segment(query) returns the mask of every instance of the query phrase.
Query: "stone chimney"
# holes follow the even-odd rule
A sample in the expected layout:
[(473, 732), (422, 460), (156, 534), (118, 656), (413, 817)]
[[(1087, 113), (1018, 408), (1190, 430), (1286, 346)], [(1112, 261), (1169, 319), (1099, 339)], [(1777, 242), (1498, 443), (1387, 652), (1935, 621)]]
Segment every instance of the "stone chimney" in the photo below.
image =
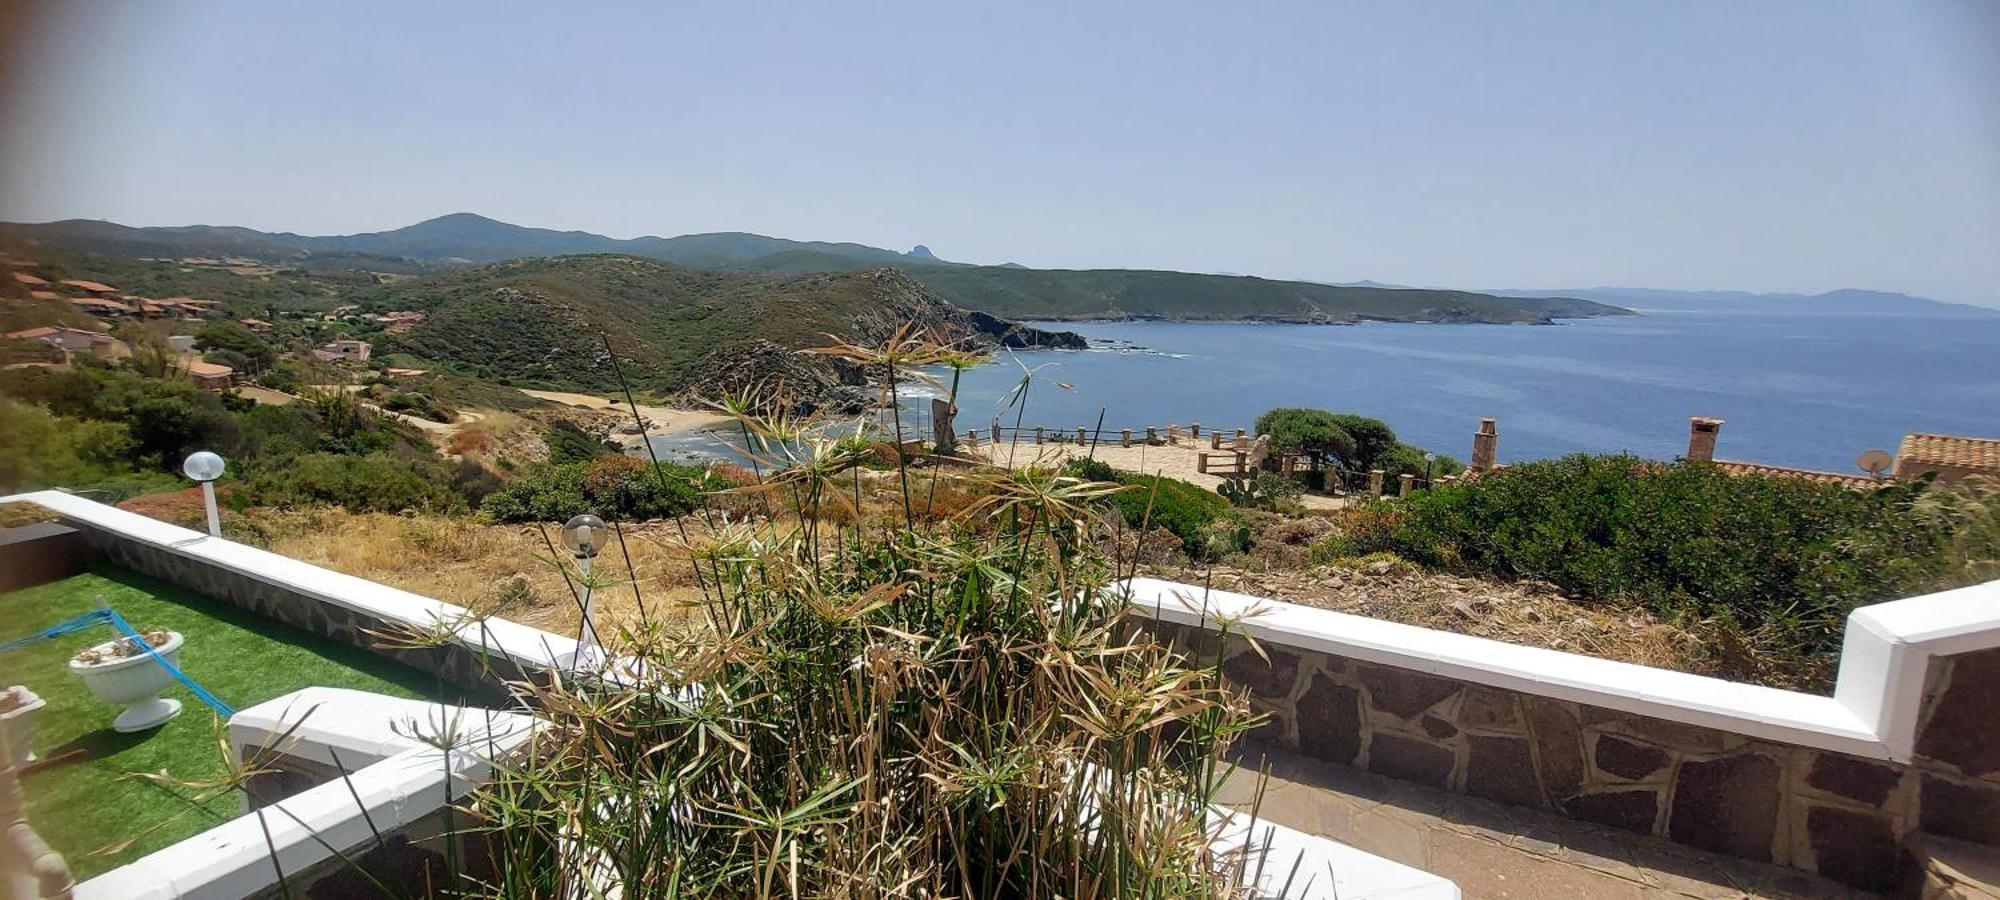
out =
[(1724, 419), (1697, 416), (1690, 419), (1689, 440), (1685, 458), (1689, 460), (1707, 462), (1713, 460), (1720, 426), (1724, 424)]
[(1491, 418), (1482, 418), (1474, 437), (1470, 468), (1476, 471), (1485, 471), (1493, 469), (1497, 462), (1497, 447), (1498, 437), (1496, 420)]

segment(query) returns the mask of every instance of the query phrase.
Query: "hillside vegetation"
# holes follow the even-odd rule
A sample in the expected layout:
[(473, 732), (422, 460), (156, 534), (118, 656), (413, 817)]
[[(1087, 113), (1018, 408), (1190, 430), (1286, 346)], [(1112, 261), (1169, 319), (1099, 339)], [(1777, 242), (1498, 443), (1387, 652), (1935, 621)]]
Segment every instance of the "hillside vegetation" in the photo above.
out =
[(547, 256), (611, 253), (642, 257), (697, 269), (780, 275), (847, 272), (885, 267), (900, 268), (957, 306), (1003, 316), (1054, 319), (1155, 318), (1347, 323), (1369, 320), (1505, 323), (1540, 323), (1556, 317), (1626, 314), (1627, 310), (1585, 300), (1540, 297), (1506, 298), (1471, 292), (1349, 286), (1155, 270), (1037, 270), (1014, 265), (975, 266), (941, 260), (926, 251), (905, 253), (849, 242), (797, 241), (738, 232), (618, 239), (586, 232), (522, 227), (467, 213), (456, 213), (390, 231), (338, 236), (308, 236), (229, 227), (134, 228), (107, 222), (74, 220), (32, 225), (0, 225), (0, 241), (34, 242), (117, 256), (240, 255), (315, 272), (342, 268), (398, 273)]
[(1351, 323), (1368, 320), (1501, 323), (1542, 323), (1554, 318), (1628, 314), (1625, 310), (1588, 301), (1553, 298), (1501, 298), (1472, 292), (1341, 286), (1314, 283), (1151, 270), (1040, 270), (1003, 266), (913, 268), (912, 276), (960, 305), (1007, 317), (1050, 320), (1146, 317), (1182, 320), (1260, 320), (1319, 323)]
[(1019, 328), (957, 309), (895, 270), (771, 277), (694, 270), (633, 257), (600, 255), (542, 258), (457, 270), (389, 287), (374, 301), (387, 306), (428, 310), (426, 322), (396, 342), (403, 351), (483, 377), (523, 384), (606, 391), (618, 384), (602, 343), (606, 337), (636, 383), (654, 390), (679, 391), (698, 386), (713, 391), (748, 385), (717, 384), (720, 369), (734, 371), (747, 355), (772, 357), (765, 374), (809, 381), (840, 377), (823, 363), (772, 352), (825, 346), (832, 334), (846, 340), (879, 341), (907, 322), (946, 341), (1080, 346), (1080, 338)]

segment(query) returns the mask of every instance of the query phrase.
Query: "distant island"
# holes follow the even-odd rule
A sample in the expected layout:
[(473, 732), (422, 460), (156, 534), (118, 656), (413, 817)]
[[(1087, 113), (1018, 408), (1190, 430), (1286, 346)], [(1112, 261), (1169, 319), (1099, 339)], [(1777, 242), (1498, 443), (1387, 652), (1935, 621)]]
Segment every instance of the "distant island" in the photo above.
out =
[(2000, 309), (1936, 300), (1902, 293), (1848, 289), (1813, 294), (1787, 293), (1760, 293), (1716, 290), (1700, 291), (1621, 287), (1596, 287), (1558, 290), (1493, 290), (1486, 293), (1508, 297), (1542, 297), (1552, 293), (1642, 310), (1721, 312), (1725, 311), (1843, 315), (1914, 315), (1959, 317), (2000, 317)]
[(620, 239), (584, 232), (525, 227), (459, 212), (391, 231), (349, 235), (313, 236), (220, 226), (134, 227), (94, 220), (0, 225), (0, 241), (17, 246), (53, 246), (86, 253), (125, 258), (237, 258), (306, 271), (366, 271), (397, 275), (426, 274), (454, 267), (576, 254), (617, 254), (647, 258), (694, 269), (764, 275), (791, 275), (896, 268), (958, 307), (1014, 319), (1073, 320), (1163, 319), (1182, 321), (1257, 321), (1347, 325), (1364, 321), (1541, 324), (1564, 318), (1630, 314), (1616, 305), (1567, 297), (1504, 297), (1468, 291), (1345, 286), (1238, 276), (1151, 270), (1039, 270), (1012, 264), (981, 266), (945, 261), (921, 245), (907, 253), (853, 243), (790, 240), (746, 233), (717, 233)]

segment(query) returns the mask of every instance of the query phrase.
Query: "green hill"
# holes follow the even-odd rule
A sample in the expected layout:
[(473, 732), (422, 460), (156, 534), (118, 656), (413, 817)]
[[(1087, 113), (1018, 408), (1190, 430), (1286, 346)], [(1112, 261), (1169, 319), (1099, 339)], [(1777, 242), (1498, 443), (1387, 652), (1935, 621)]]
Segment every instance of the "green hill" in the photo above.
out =
[(958, 305), (1012, 318), (1055, 320), (1158, 318), (1181, 320), (1257, 320), (1348, 324), (1367, 320), (1508, 323), (1540, 323), (1554, 318), (1625, 314), (1625, 310), (1588, 301), (1556, 298), (1502, 298), (1473, 292), (1341, 286), (1240, 276), (1207, 275), (1153, 270), (1040, 270), (1002, 266), (911, 269), (912, 276)]
[(900, 272), (891, 269), (787, 276), (763, 276), (695, 270), (630, 256), (590, 255), (521, 260), (455, 270), (386, 287), (370, 302), (384, 308), (424, 309), (430, 314), (420, 327), (394, 341), (394, 348), (475, 376), (524, 384), (605, 392), (617, 384), (599, 335), (606, 335), (634, 381), (656, 391), (716, 390), (742, 386), (739, 380), (783, 377), (804, 395), (825, 394), (853, 374), (789, 351), (829, 344), (828, 334), (860, 342), (880, 341), (909, 321), (943, 339), (980, 344), (1081, 346), (1075, 335), (1035, 331), (957, 309)]
[(34, 225), (0, 225), (0, 242), (47, 243), (112, 256), (245, 256), (301, 270), (322, 271), (343, 268), (381, 272), (433, 271), (460, 265), (559, 255), (613, 253), (643, 257), (699, 269), (768, 274), (828, 273), (897, 266), (957, 306), (1002, 316), (1065, 319), (1148, 317), (1199, 320), (1257, 320), (1342, 323), (1369, 320), (1517, 323), (1546, 321), (1552, 317), (1624, 314), (1624, 309), (1577, 299), (1503, 298), (1481, 293), (1351, 286), (1153, 270), (1035, 270), (1014, 265), (974, 266), (940, 260), (928, 251), (904, 253), (855, 243), (797, 241), (738, 232), (618, 239), (586, 232), (523, 227), (468, 213), (456, 213), (390, 231), (338, 236), (306, 236), (229, 227), (133, 228), (106, 222), (75, 220)]

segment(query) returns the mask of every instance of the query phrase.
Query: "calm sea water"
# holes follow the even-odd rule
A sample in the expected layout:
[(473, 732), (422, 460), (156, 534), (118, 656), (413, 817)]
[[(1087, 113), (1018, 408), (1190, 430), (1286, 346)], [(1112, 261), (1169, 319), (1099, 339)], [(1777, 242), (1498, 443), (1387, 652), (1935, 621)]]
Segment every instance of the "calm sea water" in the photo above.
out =
[[(1866, 448), (1893, 450), (1910, 430), (2000, 436), (2000, 317), (1846, 316), (1647, 311), (1642, 316), (1568, 321), (1556, 326), (1414, 325), (1313, 326), (1144, 322), (1049, 326), (1078, 331), (1093, 341), (1091, 351), (1017, 353), (1015, 360), (1037, 371), (1024, 422), (1057, 427), (1093, 426), (1102, 407), (1107, 429), (1199, 421), (1206, 426), (1248, 426), (1261, 410), (1299, 404), (1383, 418), (1405, 440), (1465, 459), (1479, 417), (1498, 418), (1503, 462), (1573, 453), (1628, 451), (1666, 459), (1684, 451), (1689, 415), (1724, 417), (1719, 457), (1847, 471)], [(1015, 419), (1004, 400), (1022, 370), (1006, 356), (967, 374), (961, 387), (959, 430)], [(715, 451), (713, 437), (686, 437), (663, 442), (667, 451)]]

